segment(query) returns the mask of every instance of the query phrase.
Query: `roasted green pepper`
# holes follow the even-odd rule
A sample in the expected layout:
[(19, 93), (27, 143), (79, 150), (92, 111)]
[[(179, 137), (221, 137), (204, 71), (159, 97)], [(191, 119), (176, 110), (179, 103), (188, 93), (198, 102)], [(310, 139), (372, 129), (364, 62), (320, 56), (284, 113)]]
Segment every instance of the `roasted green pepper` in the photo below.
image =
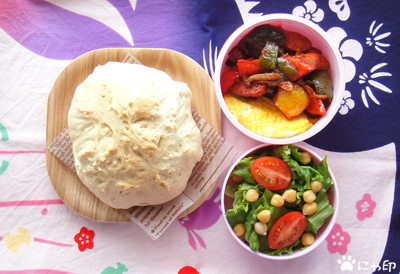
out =
[(273, 70), (274, 73), (278, 73), (280, 75), (280, 79), (274, 81), (274, 82), (279, 83), (286, 81), (290, 78), (298, 74), (297, 70), (285, 59), (281, 57), (278, 57), (277, 59), (276, 66), (275, 70)]
[(330, 100), (333, 96), (332, 85), (329, 74), (326, 70), (315, 70), (304, 77), (307, 84), (314, 87), (315, 92), (320, 95), (326, 95)]
[(259, 66), (265, 69), (275, 69), (277, 61), (279, 48), (275, 43), (270, 42), (266, 42), (266, 44), (262, 51), (260, 56), (259, 59)]
[(282, 82), (284, 80), (286, 80), (298, 74), (297, 70), (290, 64), (288, 60), (284, 59), (285, 58), (278, 57), (277, 60), (277, 69), (280, 71), (283, 76)]

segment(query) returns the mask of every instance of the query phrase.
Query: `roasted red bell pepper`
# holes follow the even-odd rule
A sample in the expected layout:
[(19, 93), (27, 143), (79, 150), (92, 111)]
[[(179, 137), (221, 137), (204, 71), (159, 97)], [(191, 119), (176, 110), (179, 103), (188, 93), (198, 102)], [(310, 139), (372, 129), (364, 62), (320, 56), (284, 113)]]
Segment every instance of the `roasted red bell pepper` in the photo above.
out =
[(259, 60), (257, 59), (250, 60), (246, 59), (246, 60), (241, 59), (243, 60), (238, 60), (237, 64), (239, 75), (243, 75), (250, 76), (254, 74), (263, 73), (264, 71), (264, 69), (260, 67), (259, 66)]
[(237, 96), (248, 97), (260, 97), (267, 93), (268, 92), (268, 88), (266, 85), (262, 84), (257, 84), (247, 85), (243, 82), (236, 83), (238, 84), (233, 85), (230, 91)]
[(227, 94), (229, 90), (236, 82), (240, 81), (240, 77), (241, 78), (238, 73), (239, 72), (233, 71), (227, 71), (223, 73), (222, 72), (220, 82), (221, 80), (221, 88), (223, 95)]
[(282, 57), (285, 59), (297, 70), (298, 74), (288, 79), (291, 81), (294, 81), (313, 71), (319, 67), (321, 63), (321, 55), (311, 52), (293, 56), (286, 54)]
[(328, 60), (322, 55), (320, 51), (314, 48), (312, 48), (308, 50), (304, 53), (310, 53), (312, 52), (317, 54), (320, 55), (321, 61), (320, 65), (319, 65), (318, 69), (327, 70), (330, 68), (330, 64)]
[(322, 116), (326, 115), (326, 110), (324, 104), (322, 100), (311, 97), (310, 96), (310, 101), (306, 109), (306, 110), (309, 114), (314, 115)]
[(294, 51), (299, 54), (305, 52), (303, 51), (309, 50), (312, 46), (312, 42), (306, 37), (299, 33), (290, 31), (285, 31), (285, 38), (284, 48), (288, 50)]
[(321, 59), (321, 62), (319, 67), (317, 68), (323, 70), (328, 70), (330, 68), (330, 64), (329, 62), (324, 56), (320, 55)]
[(236, 64), (238, 60), (247, 58), (246, 57), (245, 54), (240, 50), (238, 46), (236, 46), (229, 52), (228, 56), (230, 61), (234, 64)]

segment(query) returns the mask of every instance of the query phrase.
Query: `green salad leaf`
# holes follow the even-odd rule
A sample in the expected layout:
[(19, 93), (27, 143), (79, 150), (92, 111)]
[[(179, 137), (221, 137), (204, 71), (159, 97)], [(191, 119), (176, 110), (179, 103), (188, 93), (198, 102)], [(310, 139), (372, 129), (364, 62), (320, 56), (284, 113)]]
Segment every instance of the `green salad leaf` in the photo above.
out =
[(257, 185), (257, 183), (253, 176), (252, 175), (250, 170), (251, 164), (255, 159), (251, 158), (253, 157), (248, 157), (238, 162), (238, 163), (234, 171), (232, 172), (231, 177), (233, 176), (237, 176), (242, 177), (245, 182)]
[(305, 230), (305, 232), (309, 232), (315, 235), (320, 227), (324, 224), (326, 219), (331, 215), (332, 215), (334, 211), (333, 207), (329, 204), (329, 201), (326, 195), (322, 198), (322, 200), (317, 203), (318, 209), (316, 213), (308, 217), (307, 218), (307, 226)]

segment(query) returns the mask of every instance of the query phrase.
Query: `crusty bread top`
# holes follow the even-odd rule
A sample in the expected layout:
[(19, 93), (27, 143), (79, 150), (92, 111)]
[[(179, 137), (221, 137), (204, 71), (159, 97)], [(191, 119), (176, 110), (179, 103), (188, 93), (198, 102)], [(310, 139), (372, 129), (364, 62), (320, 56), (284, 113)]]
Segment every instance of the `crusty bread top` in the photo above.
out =
[(178, 196), (185, 188), (194, 166), (202, 158), (203, 152), (200, 132), (193, 120), (191, 112), (191, 91), (185, 83), (175, 82), (165, 72), (137, 64), (110, 62), (104, 65), (96, 67), (94, 71), (76, 90), (68, 115), (68, 123), (73, 149), (77, 173), (82, 182), (101, 200), (111, 207), (124, 209), (139, 205), (151, 205), (164, 203)]

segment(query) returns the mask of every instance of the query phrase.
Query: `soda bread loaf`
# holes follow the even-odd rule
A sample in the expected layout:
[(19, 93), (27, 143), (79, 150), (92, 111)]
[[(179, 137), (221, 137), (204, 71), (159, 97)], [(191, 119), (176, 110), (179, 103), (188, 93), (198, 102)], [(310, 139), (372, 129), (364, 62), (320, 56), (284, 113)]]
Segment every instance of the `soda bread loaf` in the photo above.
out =
[(159, 70), (136, 64), (110, 62), (102, 66), (97, 66), (94, 71), (76, 90), (68, 115), (68, 125), (73, 147), (76, 171), (81, 180), (101, 201), (114, 208), (125, 209), (135, 206), (162, 204), (180, 195), (186, 186), (193, 168), (203, 155), (201, 134), (192, 117), (191, 110), (191, 91), (185, 83), (173, 81), (167, 74)]

